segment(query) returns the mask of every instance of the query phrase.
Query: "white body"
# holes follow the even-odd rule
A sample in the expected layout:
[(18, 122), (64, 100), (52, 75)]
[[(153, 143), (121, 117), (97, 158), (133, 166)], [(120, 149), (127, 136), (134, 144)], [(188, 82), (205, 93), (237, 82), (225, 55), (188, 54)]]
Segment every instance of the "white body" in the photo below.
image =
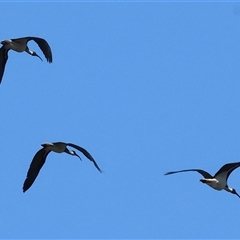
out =
[(215, 178), (213, 179), (203, 179), (205, 180), (207, 185), (215, 189), (216, 190), (220, 190), (225, 189), (226, 185), (226, 179), (219, 179)]
[(207, 185), (215, 189), (216, 190), (221, 190), (225, 189), (227, 191), (231, 190), (227, 187), (227, 172), (223, 172), (219, 174), (212, 179), (205, 179)]

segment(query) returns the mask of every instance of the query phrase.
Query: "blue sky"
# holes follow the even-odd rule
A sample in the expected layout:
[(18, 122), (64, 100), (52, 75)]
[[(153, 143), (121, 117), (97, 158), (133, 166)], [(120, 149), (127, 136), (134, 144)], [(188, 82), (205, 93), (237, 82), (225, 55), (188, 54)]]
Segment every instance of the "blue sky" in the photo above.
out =
[[(1, 136), (0, 166), (1, 170), (0, 223), (0, 237), (5, 238), (192, 238), (239, 238), (239, 220), (240, 198), (224, 191), (218, 192), (199, 182), (201, 176), (197, 173), (186, 173), (164, 176), (164, 172), (192, 168), (202, 168), (214, 174), (224, 163), (240, 161), (240, 3), (167, 2), (151, 3), (82, 3), (36, 3), (1, 3), (1, 40), (29, 36), (44, 37), (52, 47), (53, 63), (49, 64), (25, 53), (20, 54), (10, 51), (0, 90)], [(34, 184), (25, 194), (21, 191), (30, 162), (42, 143), (57, 141), (71, 142), (86, 148), (104, 171), (101, 175), (83, 155), (83, 161), (65, 154), (50, 153), (44, 166)], [(240, 193), (240, 169), (236, 169), (230, 177), (228, 183)], [(29, 42), (29, 47), (43, 57), (42, 52), (34, 42)]]

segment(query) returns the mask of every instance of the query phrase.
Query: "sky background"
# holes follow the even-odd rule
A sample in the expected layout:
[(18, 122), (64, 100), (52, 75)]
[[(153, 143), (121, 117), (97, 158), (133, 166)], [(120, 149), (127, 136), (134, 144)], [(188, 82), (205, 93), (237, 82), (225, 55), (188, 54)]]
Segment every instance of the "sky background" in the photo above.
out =
[[(0, 163), (0, 213), (0, 238), (187, 238), (240, 238), (240, 198), (225, 191), (216, 191), (198, 181), (203, 176), (194, 172), (165, 176), (164, 172), (192, 168), (201, 168), (213, 174), (225, 163), (240, 161), (240, 3), (167, 2), (129, 3), (90, 2), (26, 3), (1, 3), (1, 40), (29, 36), (43, 37), (47, 40), (53, 52), (53, 64), (47, 63), (40, 49), (32, 40), (28, 46), (43, 58), (43, 62), (27, 54), (10, 51), (0, 90), (0, 134), (1, 138)], [(71, 142), (86, 148), (93, 156), (104, 173), (99, 173), (91, 162), (81, 154), (83, 161), (66, 154), (50, 153), (36, 181), (26, 193), (22, 193), (22, 186), (29, 166), (35, 153), (41, 148), (40, 143), (58, 141)], [(227, 184), (240, 192), (240, 169), (236, 169), (230, 177)]]

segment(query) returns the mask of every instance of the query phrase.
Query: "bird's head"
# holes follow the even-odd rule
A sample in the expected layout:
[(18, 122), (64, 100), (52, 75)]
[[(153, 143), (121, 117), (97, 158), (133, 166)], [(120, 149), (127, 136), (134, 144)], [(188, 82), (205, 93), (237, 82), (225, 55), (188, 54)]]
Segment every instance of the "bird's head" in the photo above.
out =
[(76, 156), (82, 161), (81, 157), (73, 150), (69, 150), (68, 148), (65, 148), (65, 152), (73, 156)]
[(234, 188), (229, 188), (231, 193), (237, 195), (240, 199), (240, 196), (236, 191)]
[(37, 57), (42, 61), (43, 61), (41, 57), (34, 51), (32, 51), (31, 54), (32, 56), (36, 56)]
[(76, 156), (82, 161), (81, 157), (73, 150), (70, 150), (70, 154), (74, 156)]

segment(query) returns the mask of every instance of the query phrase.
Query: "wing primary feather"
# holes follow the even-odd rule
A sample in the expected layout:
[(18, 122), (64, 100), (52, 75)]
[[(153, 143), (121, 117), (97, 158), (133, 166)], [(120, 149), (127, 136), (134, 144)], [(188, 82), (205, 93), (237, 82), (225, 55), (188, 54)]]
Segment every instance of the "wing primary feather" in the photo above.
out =
[(185, 170), (173, 171), (165, 173), (164, 175), (168, 175), (177, 173), (184, 172), (194, 171), (199, 173), (205, 178), (212, 178), (212, 176), (207, 172), (201, 169), (189, 169)]

